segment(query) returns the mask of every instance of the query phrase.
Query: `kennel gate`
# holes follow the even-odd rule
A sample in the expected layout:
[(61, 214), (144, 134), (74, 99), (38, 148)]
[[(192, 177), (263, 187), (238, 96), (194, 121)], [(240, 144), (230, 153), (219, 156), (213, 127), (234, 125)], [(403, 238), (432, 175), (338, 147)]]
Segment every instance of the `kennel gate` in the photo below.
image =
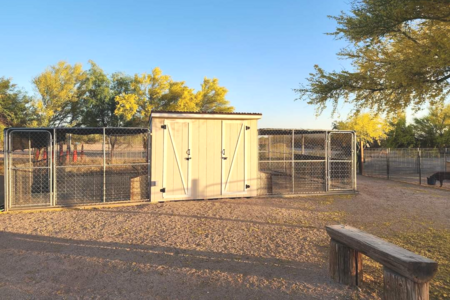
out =
[(355, 132), (351, 131), (302, 130), (298, 129), (259, 129), (259, 195), (319, 194), (328, 193), (346, 193), (356, 191), (356, 137)]
[(5, 156), (5, 209), (21, 209), (37, 207), (52, 207), (86, 205), (125, 202), (135, 202), (148, 201), (150, 197), (149, 185), (150, 179), (150, 157), (149, 153), (150, 137), (149, 130), (144, 128), (47, 128), (31, 129), (25, 128), (12, 128), (4, 130), (5, 136), (4, 148)]

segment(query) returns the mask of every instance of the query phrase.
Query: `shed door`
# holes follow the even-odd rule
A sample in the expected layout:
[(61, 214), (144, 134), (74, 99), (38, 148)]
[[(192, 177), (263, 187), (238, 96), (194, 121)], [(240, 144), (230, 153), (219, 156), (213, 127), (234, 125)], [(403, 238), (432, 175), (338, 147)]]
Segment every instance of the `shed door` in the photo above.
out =
[(181, 198), (190, 197), (190, 191), (191, 185), (190, 180), (191, 166), (191, 123), (188, 121), (170, 121), (166, 120), (165, 122), (163, 146), (164, 163), (163, 174), (163, 198)]
[(242, 194), (246, 193), (246, 132), (247, 129), (245, 121), (222, 121), (222, 195)]

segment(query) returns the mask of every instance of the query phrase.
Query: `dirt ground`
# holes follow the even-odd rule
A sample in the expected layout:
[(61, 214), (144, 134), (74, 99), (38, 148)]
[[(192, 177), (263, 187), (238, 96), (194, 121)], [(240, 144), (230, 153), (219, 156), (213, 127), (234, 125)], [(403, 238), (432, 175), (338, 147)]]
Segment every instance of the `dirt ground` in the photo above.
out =
[(350, 196), (316, 196), (296, 198), (269, 198), (196, 201), (122, 207), (11, 214), (0, 214), (0, 299), (7, 299), (380, 299), (381, 267), (368, 260), (364, 261), (365, 283), (362, 288), (350, 288), (334, 283), (328, 278), (327, 265), (328, 238), (324, 229), (325, 224), (349, 224), (385, 238), (409, 249), (437, 260), (441, 268), (431, 287), (432, 299), (446, 299), (450, 283), (450, 192), (378, 179), (358, 177), (359, 194)]

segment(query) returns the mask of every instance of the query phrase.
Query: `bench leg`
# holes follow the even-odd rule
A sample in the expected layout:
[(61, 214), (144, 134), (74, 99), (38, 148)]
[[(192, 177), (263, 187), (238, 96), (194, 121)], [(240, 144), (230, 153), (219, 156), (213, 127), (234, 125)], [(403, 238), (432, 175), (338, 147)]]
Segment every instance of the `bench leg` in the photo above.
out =
[(429, 300), (429, 283), (418, 283), (411, 280), (385, 267), (384, 268), (384, 300), (400, 300), (404, 299), (411, 300)]
[(331, 277), (337, 282), (344, 284), (353, 286), (362, 284), (363, 277), (362, 264), (362, 257), (361, 253), (338, 242), (332, 239), (331, 239), (330, 243), (329, 264), (329, 272)]

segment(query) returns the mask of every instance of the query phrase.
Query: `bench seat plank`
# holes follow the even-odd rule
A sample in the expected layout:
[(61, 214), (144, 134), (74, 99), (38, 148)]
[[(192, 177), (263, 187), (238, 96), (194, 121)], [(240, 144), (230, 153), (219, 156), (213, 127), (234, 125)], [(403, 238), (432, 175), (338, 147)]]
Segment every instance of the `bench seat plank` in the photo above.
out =
[(326, 226), (327, 232), (332, 239), (341, 243), (373, 259), (389, 269), (402, 275), (418, 283), (424, 283), (429, 281), (433, 278), (437, 271), (438, 266), (437, 262), (409, 251), (370, 234), (364, 232), (350, 226), (338, 225)]

